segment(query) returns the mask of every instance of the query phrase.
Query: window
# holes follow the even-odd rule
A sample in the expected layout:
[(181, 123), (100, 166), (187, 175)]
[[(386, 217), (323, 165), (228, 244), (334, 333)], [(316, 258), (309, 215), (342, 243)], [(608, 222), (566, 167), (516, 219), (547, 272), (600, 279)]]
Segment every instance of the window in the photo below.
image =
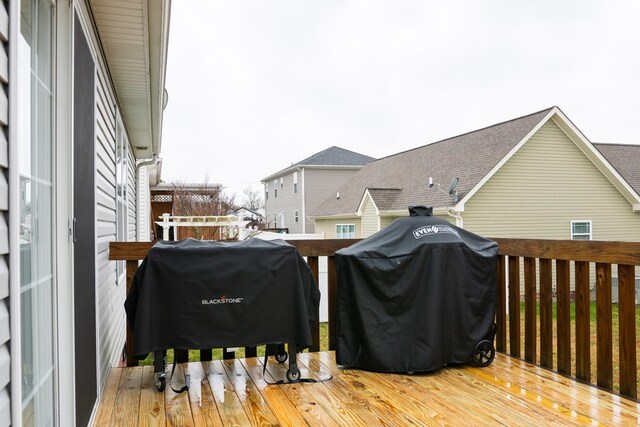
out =
[(268, 185), (265, 181), (264, 187), (265, 195), (265, 200), (268, 200)]
[(355, 225), (353, 224), (337, 224), (336, 227), (336, 238), (339, 239), (355, 238)]
[(281, 177), (280, 180), (280, 188), (283, 188), (283, 177)]
[(53, 213), (55, 209), (53, 188), (54, 140), (52, 127), (54, 86), (52, 76), (53, 64), (52, 57), (55, 38), (52, 4), (51, 0), (21, 0), (20, 5), (19, 32), (17, 36), (17, 72), (16, 76), (18, 105), (17, 146), (19, 185), (19, 227), (17, 231), (19, 242), (19, 297), (20, 347), (20, 360), (14, 360), (20, 373), (21, 395), (11, 397), (21, 403), (23, 425), (55, 425), (56, 384), (54, 379), (58, 374), (54, 360), (56, 336), (55, 297)]
[(297, 172), (294, 172), (293, 175), (293, 192), (296, 193), (297, 193), (297, 187), (298, 181), (297, 176), (298, 178)]
[(280, 221), (279, 228), (286, 228), (285, 217), (285, 212), (281, 212), (280, 215)]
[(572, 219), (571, 224), (571, 240), (592, 240), (592, 220), (573, 221)]
[(274, 198), (277, 198), (277, 188), (278, 182), (277, 184), (277, 179), (274, 179), (273, 183), (274, 193)]
[[(127, 191), (128, 185), (127, 181), (128, 173), (128, 146), (122, 123), (118, 118), (116, 129), (116, 169), (115, 173), (116, 181), (116, 237), (117, 241), (127, 241), (128, 216)], [(125, 273), (125, 261), (117, 261), (116, 268), (117, 273), (116, 278), (116, 284), (119, 283), (121, 275)]]
[(273, 215), (273, 228), (277, 228), (277, 215), (275, 212)]
[(295, 223), (299, 223), (299, 212), (300, 211), (296, 210), (294, 212), (294, 221)]

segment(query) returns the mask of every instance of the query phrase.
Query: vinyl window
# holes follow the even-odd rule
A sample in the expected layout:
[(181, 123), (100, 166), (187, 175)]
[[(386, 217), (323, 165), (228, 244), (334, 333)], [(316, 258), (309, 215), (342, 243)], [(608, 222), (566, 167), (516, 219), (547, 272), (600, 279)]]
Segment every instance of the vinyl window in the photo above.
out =
[(355, 238), (355, 224), (337, 224), (336, 227), (336, 238), (338, 239), (342, 239)]
[(571, 240), (592, 240), (592, 220), (571, 220)]

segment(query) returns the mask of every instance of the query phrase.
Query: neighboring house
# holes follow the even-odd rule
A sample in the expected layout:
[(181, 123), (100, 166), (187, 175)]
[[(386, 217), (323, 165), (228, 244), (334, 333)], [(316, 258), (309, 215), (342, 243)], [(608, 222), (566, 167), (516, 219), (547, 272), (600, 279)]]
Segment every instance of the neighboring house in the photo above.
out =
[(328, 197), (336, 194), (337, 189), (349, 179), (366, 164), (375, 159), (371, 157), (338, 147), (332, 146), (261, 180), (264, 185), (265, 193), (265, 219), (267, 228), (287, 228), (290, 233), (314, 233), (314, 222), (308, 218), (309, 213), (313, 211)]
[[(373, 161), (363, 168), (339, 189), (340, 198), (330, 197), (312, 213), (316, 224), (316, 232), (324, 232), (327, 238), (368, 237), (399, 217), (408, 215), (407, 207), (411, 205), (434, 206), (434, 214), (444, 217), (460, 226), (485, 236), (548, 239), (578, 239), (640, 241), (640, 146), (593, 145), (556, 106), (549, 109)], [(453, 178), (460, 178), (455, 191), (457, 200), (447, 194)], [(429, 177), (433, 178), (434, 186), (429, 188)]]
[(155, 161), (160, 146), (170, 8), (170, 0), (25, 0), (0, 2), (0, 82), (0, 168), (0, 282), (0, 425), (84, 426), (89, 424), (112, 366), (120, 363), (125, 339), (125, 317), (123, 307), (126, 289), (125, 265), (108, 261), (108, 243), (117, 240), (136, 240), (139, 221), (140, 183), (150, 182), (149, 165)]

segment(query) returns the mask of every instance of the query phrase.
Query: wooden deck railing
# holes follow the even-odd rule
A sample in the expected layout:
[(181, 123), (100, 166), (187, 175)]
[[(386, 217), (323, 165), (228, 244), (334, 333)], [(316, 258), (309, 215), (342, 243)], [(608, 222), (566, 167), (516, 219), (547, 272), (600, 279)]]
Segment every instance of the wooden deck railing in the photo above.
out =
[[(524, 360), (612, 391), (619, 391), (622, 395), (637, 399), (637, 347), (635, 281), (635, 266), (640, 266), (640, 243), (617, 242), (510, 239), (498, 238), (499, 252), (497, 270), (496, 350), (521, 358), (524, 345)], [(327, 256), (329, 327), (328, 335), (329, 349), (335, 349), (336, 335), (335, 326), (337, 286), (334, 255), (336, 251), (358, 240), (289, 240), (308, 261), (309, 265), (318, 283), (318, 257)], [(127, 292), (138, 265), (154, 243), (111, 242), (109, 260), (127, 260)], [(590, 311), (592, 282), (595, 289), (596, 321), (595, 336), (596, 346), (595, 383), (591, 377), (591, 328)], [(613, 337), (612, 273), (616, 269), (618, 278), (618, 337)], [(615, 350), (619, 369), (619, 381), (614, 385), (613, 364)], [(128, 363), (136, 362), (131, 356), (132, 340), (129, 332), (127, 338)], [(312, 351), (319, 351), (319, 330), (315, 329)], [(203, 360), (210, 359), (210, 351), (201, 353)], [(521, 303), (524, 307), (524, 324), (521, 326)], [(575, 317), (571, 319), (571, 305), (575, 305)]]

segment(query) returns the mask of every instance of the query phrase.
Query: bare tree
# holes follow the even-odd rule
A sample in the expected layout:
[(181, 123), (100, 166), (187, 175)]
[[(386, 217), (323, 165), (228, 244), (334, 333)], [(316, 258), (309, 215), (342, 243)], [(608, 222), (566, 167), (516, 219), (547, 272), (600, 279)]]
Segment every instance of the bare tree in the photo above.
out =
[(246, 186), (243, 191), (243, 202), (242, 207), (243, 207), (252, 211), (257, 212), (264, 209), (264, 199), (262, 198), (262, 194), (259, 190), (255, 190), (250, 186)]
[[(188, 186), (183, 182), (173, 182), (173, 216), (219, 216), (228, 215), (237, 209), (235, 198), (235, 193), (227, 194), (218, 186), (209, 186), (206, 178), (203, 183), (196, 187), (192, 186)], [(221, 237), (216, 228), (210, 227), (192, 227), (192, 236), (186, 236), (188, 237), (216, 239)], [(205, 228), (210, 228), (209, 232), (205, 232)]]

